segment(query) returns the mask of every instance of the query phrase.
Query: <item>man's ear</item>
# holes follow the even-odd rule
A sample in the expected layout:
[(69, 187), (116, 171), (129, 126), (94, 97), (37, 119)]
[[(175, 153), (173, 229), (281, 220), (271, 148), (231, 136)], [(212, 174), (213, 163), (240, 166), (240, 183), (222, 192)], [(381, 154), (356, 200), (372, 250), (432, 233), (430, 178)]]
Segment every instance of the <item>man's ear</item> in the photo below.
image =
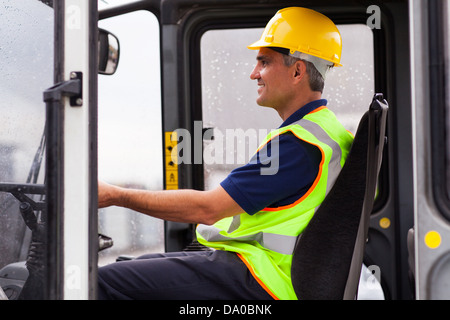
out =
[(300, 60), (296, 62), (294, 66), (294, 77), (296, 81), (301, 81), (305, 75), (306, 73), (306, 65), (304, 61), (302, 61)]

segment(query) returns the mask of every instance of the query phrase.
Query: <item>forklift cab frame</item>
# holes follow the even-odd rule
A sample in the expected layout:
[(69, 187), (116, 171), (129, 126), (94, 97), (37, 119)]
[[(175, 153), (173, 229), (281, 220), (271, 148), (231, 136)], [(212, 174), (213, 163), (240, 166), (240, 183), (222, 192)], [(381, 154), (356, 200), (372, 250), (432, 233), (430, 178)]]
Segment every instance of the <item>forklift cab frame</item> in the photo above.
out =
[[(205, 0), (134, 1), (100, 9), (95, 0), (40, 1), (53, 7), (54, 30), (53, 83), (44, 89), (47, 109), (45, 120), (46, 135), (45, 178), (29, 183), (11, 182), (2, 178), (0, 189), (4, 193), (15, 193), (14, 198), (26, 196), (40, 206), (45, 202), (47, 227), (46, 242), (45, 282), (41, 294), (44, 299), (95, 299), (99, 243), (110, 239), (100, 238), (97, 206), (98, 148), (99, 99), (98, 52), (99, 35), (98, 26), (107, 20), (139, 11), (150, 12), (157, 22), (159, 49), (159, 70), (155, 71), (160, 79), (160, 134), (159, 141), (161, 148), (157, 157), (161, 164), (161, 188), (207, 189), (205, 165), (195, 161), (174, 165), (165, 154), (172, 145), (171, 133), (182, 127), (193, 135), (198, 123), (205, 120), (203, 64), (202, 40), (210, 30), (244, 30), (263, 27), (277, 9), (301, 4), (297, 1), (226, 0), (219, 3)], [(364, 260), (365, 264), (379, 267), (384, 296), (388, 299), (424, 299), (449, 297), (439, 280), (448, 273), (446, 265), (449, 206), (445, 173), (448, 169), (447, 156), (440, 146), (448, 146), (447, 81), (443, 73), (449, 65), (443, 59), (446, 42), (448, 1), (413, 1), (400, 0), (344, 2), (324, 1), (302, 1), (301, 5), (323, 12), (339, 25), (372, 24), (374, 92), (382, 92), (390, 105), (387, 127), (389, 142), (384, 151), (376, 201), (370, 218)], [(194, 238), (193, 225), (162, 221), (164, 232), (163, 250), (176, 251), (185, 249)], [(408, 252), (407, 233), (414, 226), (414, 248)], [(435, 248), (429, 238), (431, 233), (440, 240)], [(32, 240), (28, 235), (23, 237), (23, 245)], [(200, 140), (208, 126), (201, 126)], [(411, 269), (407, 261), (412, 256), (414, 263)], [(127, 51), (122, 42), (121, 51)]]

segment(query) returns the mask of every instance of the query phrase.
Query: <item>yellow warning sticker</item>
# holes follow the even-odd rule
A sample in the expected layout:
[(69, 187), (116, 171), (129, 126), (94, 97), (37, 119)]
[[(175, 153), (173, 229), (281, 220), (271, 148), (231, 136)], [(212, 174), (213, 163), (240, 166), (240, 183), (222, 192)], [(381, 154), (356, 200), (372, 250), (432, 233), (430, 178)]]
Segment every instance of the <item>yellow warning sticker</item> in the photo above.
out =
[(165, 168), (166, 190), (173, 190), (178, 189), (178, 176), (177, 153), (177, 136), (176, 132), (165, 132)]

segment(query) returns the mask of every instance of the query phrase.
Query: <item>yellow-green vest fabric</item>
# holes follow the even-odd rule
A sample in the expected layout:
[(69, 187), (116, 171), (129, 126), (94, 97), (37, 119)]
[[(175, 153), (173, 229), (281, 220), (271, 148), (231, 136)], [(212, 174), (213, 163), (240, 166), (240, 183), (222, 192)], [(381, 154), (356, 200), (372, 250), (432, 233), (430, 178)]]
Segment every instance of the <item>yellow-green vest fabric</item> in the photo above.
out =
[(290, 132), (298, 138), (319, 148), (322, 154), (322, 158), (317, 176), (312, 186), (305, 195), (292, 204), (276, 208), (266, 208), (252, 215), (245, 213), (221, 220), (212, 226), (198, 225), (197, 230), (197, 238), (200, 243), (215, 249), (236, 252), (250, 270), (255, 278), (274, 299), (297, 299), (291, 283), (291, 272), (292, 254), (298, 237), (307, 225), (333, 185), (346, 159), (353, 140), (353, 135), (345, 129), (328, 108), (320, 107), (293, 124), (280, 128), (271, 132), (262, 143), (260, 148), (270, 141), (282, 134)]

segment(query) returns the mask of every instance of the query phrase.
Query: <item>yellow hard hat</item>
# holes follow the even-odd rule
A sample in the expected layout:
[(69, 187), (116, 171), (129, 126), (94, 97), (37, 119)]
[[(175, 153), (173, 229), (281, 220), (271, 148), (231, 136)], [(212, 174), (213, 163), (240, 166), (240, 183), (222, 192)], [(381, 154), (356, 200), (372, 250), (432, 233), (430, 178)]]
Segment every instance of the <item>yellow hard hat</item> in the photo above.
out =
[(340, 62), (342, 47), (342, 40), (338, 29), (334, 23), (327, 17), (320, 13), (310, 9), (298, 7), (288, 7), (278, 11), (267, 24), (263, 33), (260, 39), (247, 48), (257, 50), (263, 47), (278, 47), (285, 48), (290, 50), (290, 54), (295, 56), (296, 52), (302, 53), (317, 57), (333, 63), (334, 66), (341, 66)]

